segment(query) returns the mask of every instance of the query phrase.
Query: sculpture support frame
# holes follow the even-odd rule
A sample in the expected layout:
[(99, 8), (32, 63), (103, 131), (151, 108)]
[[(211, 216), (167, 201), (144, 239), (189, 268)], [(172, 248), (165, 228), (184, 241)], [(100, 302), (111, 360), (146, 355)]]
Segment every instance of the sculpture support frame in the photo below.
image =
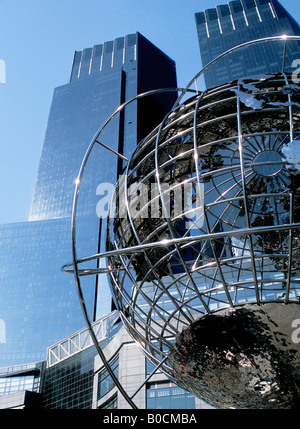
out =
[[(151, 91), (137, 96), (121, 105), (108, 119), (95, 134), (85, 154), (76, 182), (73, 202), (71, 226), (73, 263), (63, 267), (64, 271), (74, 273), (76, 285), (80, 303), (87, 326), (97, 351), (109, 373), (119, 390), (132, 408), (137, 408), (132, 399), (135, 395), (129, 397), (113, 373), (95, 336), (88, 314), (81, 286), (80, 277), (84, 275), (96, 275), (103, 272), (108, 273), (112, 272), (111, 267), (95, 270), (79, 270), (79, 264), (96, 259), (118, 256), (125, 256), (136, 252), (136, 246), (115, 250), (78, 259), (76, 241), (76, 219), (78, 199), (80, 187), (86, 164), (96, 143), (102, 145), (106, 150), (110, 150), (117, 156), (128, 162), (127, 158), (102, 143), (99, 138), (107, 124), (130, 103), (147, 96), (165, 92), (181, 92), (170, 113), (178, 109), (183, 98), (188, 92), (199, 94), (198, 90), (194, 91), (190, 89), (193, 83), (210, 67), (225, 56), (251, 45), (263, 42), (284, 41), (282, 75), (287, 79), (284, 71), (286, 46), (289, 40), (300, 41), (300, 37), (294, 36), (280, 36), (260, 39), (242, 44), (227, 51), (209, 63), (197, 74), (185, 88), (167, 88)], [(295, 223), (291, 220), (290, 224), (272, 226), (254, 227), (250, 229), (249, 215), (246, 228), (228, 232), (210, 232), (207, 220), (208, 233), (203, 237), (203, 233), (197, 236), (177, 238), (172, 233), (172, 225), (166, 216), (169, 229), (171, 233), (171, 238), (163, 242), (141, 243), (137, 235), (138, 250), (142, 252), (151, 248), (162, 247), (172, 244), (180, 252), (178, 245), (194, 241), (210, 240), (217, 266), (219, 261), (214, 250), (213, 240), (217, 238), (223, 238), (229, 235), (246, 236), (250, 239), (251, 253), (253, 258), (253, 250), (252, 235), (272, 231), (289, 230), (290, 238), (288, 245), (292, 246), (292, 239), (293, 229), (300, 229), (300, 223)], [(242, 173), (242, 181), (244, 181), (244, 173), (242, 151), (242, 133), (240, 107), (241, 99), (237, 95), (237, 112), (241, 167)], [(155, 167), (161, 196), (161, 188), (158, 165), (158, 146), (163, 126), (169, 116), (168, 114), (158, 128), (155, 147)], [(200, 93), (194, 113), (194, 156), (197, 160), (196, 134), (197, 114), (201, 100)], [(292, 106), (289, 106), (290, 124), (290, 142), (294, 139)], [(253, 271), (257, 302), (259, 302), (259, 291), (256, 273)], [(199, 167), (196, 161), (197, 184), (201, 183)], [(227, 289), (225, 280), (223, 283), (228, 300), (232, 304), (230, 295)], [(244, 204), (247, 212), (247, 194), (244, 193)], [(161, 366), (163, 362), (158, 362), (156, 369)], [(162, 199), (163, 210), (167, 210)], [(288, 271), (290, 278), (291, 272), (291, 265)], [(286, 299), (287, 304), (289, 295), (287, 292)], [(129, 219), (132, 224), (131, 216), (129, 212)], [(190, 278), (192, 285), (194, 279)], [(72, 266), (73, 270), (68, 269)]]

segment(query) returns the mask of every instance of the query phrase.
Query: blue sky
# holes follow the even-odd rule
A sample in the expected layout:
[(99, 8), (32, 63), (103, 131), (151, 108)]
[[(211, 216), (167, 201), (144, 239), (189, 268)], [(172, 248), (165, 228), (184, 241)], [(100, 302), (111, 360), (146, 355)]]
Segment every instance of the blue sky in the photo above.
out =
[[(0, 0), (0, 63), (4, 61), (6, 68), (6, 83), (0, 83), (0, 223), (22, 222), (27, 220), (32, 197), (54, 88), (68, 82), (73, 58), (74, 51), (89, 47), (137, 31), (141, 33), (177, 62), (178, 86), (186, 86), (201, 68), (201, 63), (194, 17), (194, 13), (227, 2), (219, 0), (40, 0)], [(300, 22), (299, 0), (281, 0), (282, 5)]]

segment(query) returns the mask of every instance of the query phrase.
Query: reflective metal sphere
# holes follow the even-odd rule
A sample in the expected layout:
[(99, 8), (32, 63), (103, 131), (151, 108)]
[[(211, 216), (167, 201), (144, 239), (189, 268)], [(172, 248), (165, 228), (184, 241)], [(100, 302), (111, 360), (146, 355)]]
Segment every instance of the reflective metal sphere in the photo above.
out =
[(293, 321), (300, 319), (300, 243), (299, 239), (300, 197), (300, 90), (285, 73), (247, 78), (198, 94), (170, 113), (159, 127), (138, 146), (117, 186), (110, 214), (108, 236), (108, 259), (113, 293), (123, 321), (131, 334), (154, 364), (160, 364), (169, 377), (217, 407), (268, 408), (292, 408), (299, 400), (299, 343), (293, 339)]

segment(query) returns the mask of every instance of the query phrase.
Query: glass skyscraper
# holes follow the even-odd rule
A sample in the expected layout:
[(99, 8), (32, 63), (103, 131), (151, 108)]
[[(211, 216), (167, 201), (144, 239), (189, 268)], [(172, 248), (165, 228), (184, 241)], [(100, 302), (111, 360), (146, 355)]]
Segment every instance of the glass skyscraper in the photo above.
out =
[[(249, 41), (266, 37), (288, 35), (300, 35), (300, 28), (298, 24), (277, 0), (237, 0), (195, 14), (196, 24), (203, 68), (219, 55), (236, 46)], [(284, 42), (267, 42), (241, 49), (219, 61), (204, 73), (205, 83), (208, 88), (220, 85), (242, 77), (259, 74), (281, 72), (283, 65)], [(300, 58), (300, 49), (298, 41), (289, 41), (287, 45), (285, 67), (285, 71), (294, 72), (293, 60)]]
[[(94, 134), (119, 105), (140, 93), (153, 89), (177, 86), (175, 64), (170, 58), (139, 33), (135, 33), (75, 53), (69, 83), (55, 89), (51, 106), (32, 204), (28, 222), (0, 225), (0, 368), (44, 360), (47, 347), (85, 326), (78, 299), (73, 276), (62, 272), (61, 266), (72, 261), (71, 244), (71, 211), (76, 178), (85, 152)], [(79, 201), (77, 227), (78, 257), (86, 256), (105, 250), (105, 218), (99, 218), (96, 211), (97, 203), (103, 196), (97, 190), (99, 184), (107, 182), (114, 185), (124, 166), (116, 156), (99, 145), (84, 174)], [(132, 103), (125, 112), (114, 119), (101, 136), (101, 141), (121, 153), (130, 156), (140, 139), (160, 121), (176, 99), (176, 93), (171, 93), (166, 97), (152, 97), (142, 102)], [(84, 278), (82, 284), (90, 317), (94, 320), (109, 313), (112, 307), (112, 300), (106, 276), (102, 276), (97, 279)]]
[[(177, 86), (174, 62), (140, 34), (135, 33), (75, 53), (69, 83), (55, 89), (47, 128), (29, 220), (38, 220), (70, 216), (72, 207), (74, 184), (84, 155), (88, 145), (97, 130), (122, 102), (129, 100), (138, 94), (153, 89)], [(136, 145), (153, 127), (172, 106), (171, 102), (176, 100), (176, 93), (158, 99), (153, 97), (149, 101), (136, 103), (129, 106), (123, 115), (117, 118), (101, 135), (101, 141), (129, 158)], [(96, 193), (97, 186), (102, 182), (117, 183), (117, 174), (122, 171), (117, 157), (109, 152), (101, 149), (98, 156), (93, 156), (93, 164), (87, 166), (87, 182), (83, 181), (83, 198), (80, 202), (79, 216), (95, 215), (98, 197)], [(138, 115), (142, 120), (138, 122)]]

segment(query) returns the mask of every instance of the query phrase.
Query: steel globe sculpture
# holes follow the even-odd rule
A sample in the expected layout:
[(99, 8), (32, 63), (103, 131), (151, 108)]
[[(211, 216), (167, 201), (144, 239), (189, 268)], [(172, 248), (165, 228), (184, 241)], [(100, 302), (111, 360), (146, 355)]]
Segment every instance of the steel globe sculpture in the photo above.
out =
[[(134, 340), (140, 345), (146, 356), (172, 380), (217, 408), (294, 408), (300, 399), (300, 342), (293, 333), (300, 314), (300, 88), (285, 71), (278, 74), (245, 78), (198, 94), (180, 104), (181, 97), (162, 123), (138, 145), (117, 185), (109, 214), (107, 238), (107, 252), (93, 257), (106, 258), (112, 291), (121, 319)], [(80, 272), (78, 266), (86, 261), (78, 261), (74, 252), (74, 269), (80, 294)]]
[(185, 387), (216, 405), (256, 407), (285, 406), (297, 392), (293, 382), (300, 374), (299, 353), (287, 333), (282, 332), (281, 322), (300, 318), (299, 254), (300, 178), (296, 163), (300, 132), (300, 95), (283, 75), (247, 79), (208, 91), (191, 99), (168, 116), (160, 127), (139, 146), (128, 164), (124, 181), (119, 181), (112, 207), (109, 234), (109, 250), (129, 250), (133, 252), (108, 257), (114, 294), (127, 328), (155, 363), (169, 356), (164, 366), (166, 372), (180, 381)]

